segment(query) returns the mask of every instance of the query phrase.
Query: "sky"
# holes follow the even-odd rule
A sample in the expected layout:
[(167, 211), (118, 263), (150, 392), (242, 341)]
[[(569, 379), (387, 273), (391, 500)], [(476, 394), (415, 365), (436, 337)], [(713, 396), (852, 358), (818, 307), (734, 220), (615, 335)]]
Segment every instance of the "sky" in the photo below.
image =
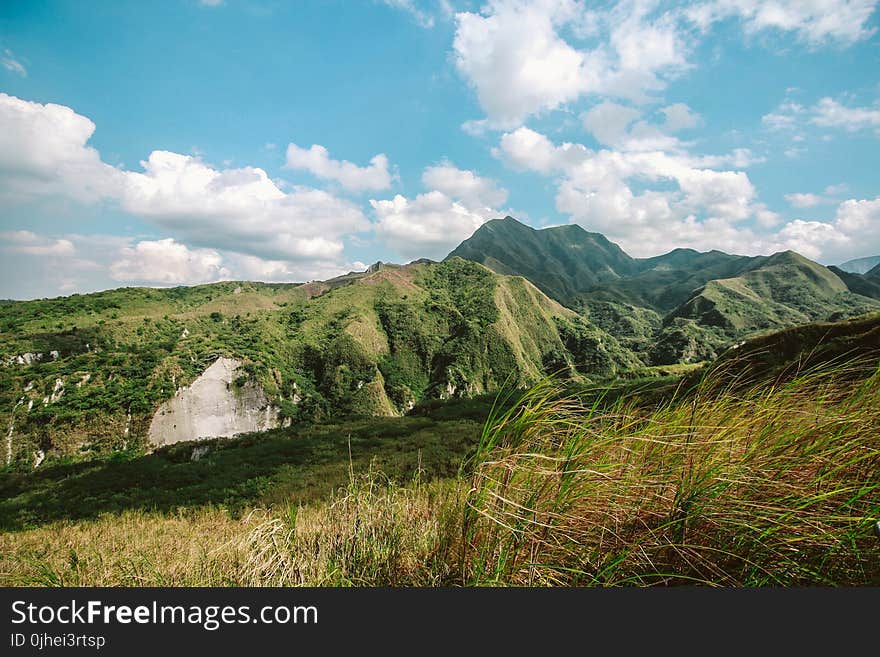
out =
[(465, 0), (155, 0), (148, 3), (8, 0), (0, 2), (0, 299), (49, 297), (134, 285), (190, 285), (224, 280), (309, 281), (363, 269), (371, 262), (441, 259), (485, 221), (510, 215), (536, 228), (575, 223), (606, 236), (636, 258), (684, 247), (752, 255), (792, 249), (827, 265), (880, 253), (880, 0), (697, 0), (693, 1)]

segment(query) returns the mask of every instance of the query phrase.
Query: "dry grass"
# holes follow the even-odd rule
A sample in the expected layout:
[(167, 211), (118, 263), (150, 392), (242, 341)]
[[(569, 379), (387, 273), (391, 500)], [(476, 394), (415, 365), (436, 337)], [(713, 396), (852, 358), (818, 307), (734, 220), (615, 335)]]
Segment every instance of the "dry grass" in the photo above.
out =
[(697, 584), (727, 586), (880, 584), (880, 541), (873, 534), (873, 524), (880, 516), (880, 374), (839, 367), (801, 374), (789, 383), (719, 389), (706, 381), (695, 396), (682, 397), (649, 412), (623, 400), (608, 408), (564, 396), (550, 381), (535, 388), (512, 410), (495, 414), (486, 425), (470, 476), (402, 487), (376, 473), (355, 477), (328, 502), (308, 506), (255, 509), (234, 520), (224, 509), (206, 508), (162, 514), (131, 511), (83, 522), (58, 522), (34, 530), (0, 533), (0, 585), (387, 585), (652, 585)]
[(460, 533), (460, 509), (463, 502), (463, 487), (450, 480), (402, 488), (375, 475), (355, 479), (328, 503), (280, 510), (253, 509), (238, 520), (221, 508), (206, 508), (166, 514), (129, 511), (88, 521), (52, 523), (38, 529), (0, 534), (0, 586), (220, 586), (437, 585), (450, 582), (447, 548)]
[(733, 586), (880, 583), (880, 542), (873, 533), (873, 523), (880, 515), (880, 373), (855, 381), (852, 369), (837, 368), (805, 373), (786, 384), (759, 386), (739, 395), (733, 387), (719, 392), (707, 381), (695, 397), (672, 402), (647, 416), (624, 402), (601, 412), (564, 397), (548, 383), (530, 392), (523, 406), (488, 422), (465, 511), (465, 579), (468, 583), (624, 585), (697, 584)]

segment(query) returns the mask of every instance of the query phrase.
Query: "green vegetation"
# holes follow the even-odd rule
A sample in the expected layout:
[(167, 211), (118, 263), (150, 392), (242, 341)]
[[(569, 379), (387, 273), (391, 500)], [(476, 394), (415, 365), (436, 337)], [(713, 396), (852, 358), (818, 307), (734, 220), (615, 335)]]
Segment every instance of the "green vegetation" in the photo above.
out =
[(0, 478), (0, 530), (18, 530), (60, 520), (88, 519), (129, 510), (170, 512), (180, 508), (216, 505), (235, 513), (249, 506), (279, 503), (298, 505), (323, 499), (346, 482), (352, 469), (356, 474), (367, 471), (371, 465), (391, 477), (407, 481), (420, 471), (423, 477), (448, 477), (456, 475), (464, 457), (475, 448), (482, 422), (489, 412), (491, 400), (479, 399), (436, 408), (418, 408), (411, 418), (353, 418), (295, 428), (280, 429), (235, 439), (215, 439), (175, 444), (145, 455), (133, 450), (81, 462), (50, 464), (31, 473), (9, 473)]
[(500, 273), (523, 275), (554, 299), (589, 318), (592, 323), (617, 339), (621, 346), (647, 365), (667, 365), (712, 359), (735, 341), (766, 331), (818, 321), (834, 321), (880, 309), (880, 268), (863, 276), (820, 265), (790, 251), (766, 257), (745, 257), (714, 251), (700, 253), (691, 249), (678, 249), (653, 258), (633, 259), (600, 235), (589, 233), (574, 225), (534, 230), (509, 217), (487, 223), (450, 254), (479, 262)]
[[(549, 380), (493, 409), (483, 428), (462, 416), (486, 413), (485, 402), (433, 402), (413, 418), (360, 419), (300, 435), (278, 433), (216, 443), (179, 445), (142, 460), (122, 462), (155, 499), (151, 505), (133, 496), (122, 481), (85, 492), (110, 474), (108, 462), (92, 473), (62, 466), (27, 475), (4, 475), (6, 531), (0, 533), (0, 585), (637, 585), (880, 585), (880, 543), (872, 533), (880, 512), (880, 446), (880, 371), (875, 358), (800, 370), (780, 385), (771, 376), (733, 390), (726, 379), (705, 375), (695, 387), (678, 385), (646, 400), (643, 389), (612, 398), (596, 389), (575, 395)], [(227, 490), (211, 496), (212, 482), (201, 468), (212, 471)], [(161, 496), (173, 487), (182, 491), (176, 502)], [(212, 448), (193, 463), (194, 448)], [(441, 408), (456, 419), (442, 420)]]
[[(633, 259), (603, 237), (572, 226), (535, 231), (509, 218), (487, 223), (442, 263), (378, 264), (328, 281), (281, 285), (239, 282), (162, 290), (123, 289), (59, 299), (0, 303), (0, 411), (6, 467), (0, 470), (0, 584), (205, 585), (723, 585), (880, 584), (880, 544), (870, 531), (880, 515), (880, 336), (879, 267), (863, 275), (819, 265), (791, 252), (752, 258), (680, 249), (656, 258)], [(179, 443), (151, 451), (145, 440), (155, 410), (221, 357), (242, 361), (228, 385), (238, 402), (254, 391), (277, 408), (283, 427), (260, 434)]]
[(302, 423), (343, 415), (392, 416), (405, 414), (413, 405), (431, 399), (479, 395), (497, 389), (507, 381), (524, 387), (556, 369), (566, 368), (572, 378), (600, 379), (644, 364), (608, 334), (549, 299), (522, 278), (500, 276), (479, 265), (456, 258), (440, 264), (376, 265), (367, 273), (302, 286), (231, 283), (165, 290), (128, 289), (54, 300), (9, 303), (0, 307), (0, 321), (7, 330), (0, 334), (0, 423), (11, 428), (11, 456), (15, 468), (29, 470), (42, 452), (48, 459), (85, 458), (133, 449), (142, 453), (151, 419), (159, 405), (191, 382), (221, 355), (244, 362), (232, 386), (237, 390), (250, 383), (261, 386), (286, 422)]

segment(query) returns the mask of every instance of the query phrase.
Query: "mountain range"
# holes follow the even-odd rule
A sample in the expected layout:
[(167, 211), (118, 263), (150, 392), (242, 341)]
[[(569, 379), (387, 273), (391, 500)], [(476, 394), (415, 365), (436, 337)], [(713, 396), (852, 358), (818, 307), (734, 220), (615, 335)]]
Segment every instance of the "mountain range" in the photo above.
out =
[(860, 258), (847, 261), (838, 265), (838, 268), (848, 273), (865, 274), (877, 267), (880, 266), (880, 255)]
[(526, 277), (548, 295), (617, 337), (647, 364), (660, 365), (710, 359), (731, 342), (750, 334), (815, 321), (852, 316), (880, 308), (880, 273), (877, 268), (863, 275), (828, 268), (790, 251), (767, 256), (737, 256), (718, 251), (702, 252), (681, 248), (652, 258), (632, 258), (603, 236), (572, 225), (536, 230), (508, 217), (487, 222), (448, 256), (476, 261), (495, 271)]
[[(653, 258), (633, 258), (603, 236), (572, 225), (535, 230), (509, 217), (487, 222), (439, 263), (421, 259), (406, 265), (377, 263), (366, 270), (321, 282), (278, 284), (231, 282), (168, 289), (130, 288), (52, 299), (0, 302), (0, 419), (6, 431), (5, 462), (37, 464), (49, 455), (60, 457), (162, 444), (161, 427), (176, 427), (177, 416), (157, 419), (167, 413), (245, 413), (262, 418), (258, 424), (299, 422), (340, 415), (400, 415), (427, 400), (492, 393), (504, 385), (525, 386), (552, 372), (581, 383), (645, 375), (655, 368), (710, 361), (748, 337), (809, 323), (832, 321), (880, 311), (880, 264), (862, 274), (820, 265), (792, 251), (753, 257), (680, 249)], [(225, 378), (203, 381), (212, 365), (221, 363)], [(193, 391), (212, 390), (193, 403)]]

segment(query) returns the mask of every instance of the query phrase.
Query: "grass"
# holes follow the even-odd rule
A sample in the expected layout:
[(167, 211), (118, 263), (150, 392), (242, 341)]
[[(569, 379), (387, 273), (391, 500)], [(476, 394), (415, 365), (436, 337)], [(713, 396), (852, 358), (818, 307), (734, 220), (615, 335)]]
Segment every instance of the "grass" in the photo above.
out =
[[(348, 453), (347, 438), (325, 465), (339, 477), (327, 479), (326, 494), (296, 498), (283, 483), (271, 485), (238, 510), (211, 501), (180, 508), (133, 505), (101, 511), (79, 520), (57, 518), (0, 533), (0, 585), (542, 585), (654, 586), (661, 585), (757, 586), (880, 585), (880, 543), (872, 529), (880, 514), (880, 376), (875, 358), (868, 369), (865, 362), (825, 365), (742, 387), (729, 377), (707, 376), (696, 386), (642, 406), (636, 397), (575, 394), (548, 381), (496, 407), (472, 443), (466, 465), (454, 473), (438, 471), (426, 449), (407, 452), (418, 457), (415, 466), (388, 477), (386, 465), (368, 459), (374, 448)], [(400, 437), (384, 440), (388, 450)], [(256, 440), (236, 457), (261, 444)]]
[(880, 513), (880, 378), (875, 363), (873, 375), (855, 381), (850, 370), (862, 371), (853, 364), (804, 372), (785, 383), (769, 382), (740, 393), (731, 388), (717, 389), (713, 379), (704, 380), (697, 392), (675, 399), (646, 415), (625, 398), (609, 408), (587, 407), (546, 384), (530, 392), (522, 406), (490, 418), (482, 438), (463, 521), (467, 583), (615, 585), (698, 584), (726, 586), (880, 584), (880, 543), (871, 530)]
[[(253, 507), (307, 503), (326, 499), (349, 480), (351, 469), (356, 475), (368, 471), (371, 466), (398, 480), (409, 480), (420, 468), (429, 477), (456, 477), (462, 461), (477, 445), (481, 422), (460, 417), (480, 409), (476, 402), (458, 409), (427, 410), (425, 416), (396, 418), (356, 418), (292, 429), (282, 429), (230, 440), (219, 439), (173, 445), (145, 456), (132, 452), (81, 462), (47, 466), (31, 473), (8, 473), (0, 478), (0, 531), (33, 528), (60, 520), (81, 520), (128, 511), (167, 512), (209, 505), (222, 507), (236, 517)], [(195, 449), (208, 451), (193, 461)], [(443, 420), (433, 419), (434, 412), (446, 413)]]

